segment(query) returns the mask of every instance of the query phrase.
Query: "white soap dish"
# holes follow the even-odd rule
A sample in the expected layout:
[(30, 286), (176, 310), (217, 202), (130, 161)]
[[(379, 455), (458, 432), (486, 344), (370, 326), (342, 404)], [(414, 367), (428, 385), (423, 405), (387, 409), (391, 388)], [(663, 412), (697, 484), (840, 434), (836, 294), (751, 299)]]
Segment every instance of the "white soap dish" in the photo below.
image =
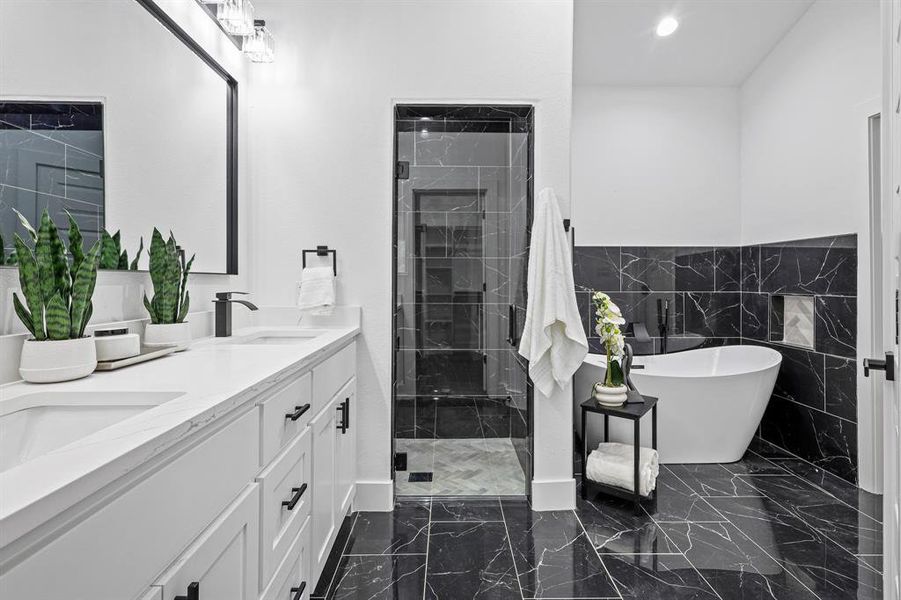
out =
[(167, 347), (150, 347), (142, 346), (139, 354), (129, 357), (115, 360), (99, 361), (97, 363), (96, 371), (109, 371), (156, 359), (174, 353), (177, 348), (173, 346)]

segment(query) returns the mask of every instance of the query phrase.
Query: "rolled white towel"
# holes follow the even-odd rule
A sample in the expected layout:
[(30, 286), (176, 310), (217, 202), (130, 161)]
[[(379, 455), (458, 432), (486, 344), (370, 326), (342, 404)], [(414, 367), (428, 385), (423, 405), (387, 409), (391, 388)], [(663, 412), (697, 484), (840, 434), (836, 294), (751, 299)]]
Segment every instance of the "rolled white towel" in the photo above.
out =
[[(623, 489), (632, 492), (634, 488), (634, 449), (632, 445), (612, 442), (598, 444), (598, 448), (590, 453), (586, 465), (586, 475), (589, 480)], [(657, 451), (650, 448), (641, 447), (639, 453), (639, 495), (648, 496), (656, 488), (656, 481), (659, 471), (659, 460)]]
[(332, 267), (312, 267), (303, 269), (300, 289), (297, 306), (304, 312), (320, 315), (331, 314), (334, 308), (336, 297), (335, 278)]

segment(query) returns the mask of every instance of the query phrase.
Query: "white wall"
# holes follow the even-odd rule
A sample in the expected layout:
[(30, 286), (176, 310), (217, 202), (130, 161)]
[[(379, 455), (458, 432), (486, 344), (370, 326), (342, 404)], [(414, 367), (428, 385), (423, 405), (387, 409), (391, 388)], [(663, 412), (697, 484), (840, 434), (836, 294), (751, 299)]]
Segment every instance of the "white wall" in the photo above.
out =
[[(250, 193), (247, 146), (249, 137), (247, 90), (247, 72), (251, 65), (236, 48), (230, 43), (194, 0), (158, 0), (159, 4), (227, 70), (238, 80), (239, 84), (239, 276), (193, 274), (190, 279), (189, 286), (192, 298), (192, 311), (209, 311), (214, 292), (231, 289), (240, 290), (249, 288), (250, 247), (248, 234), (252, 216), (252, 199)], [(92, 325), (143, 318), (147, 315), (141, 299), (145, 289), (152, 293), (149, 277), (146, 273), (101, 272), (95, 289)], [(25, 330), (14, 314), (11, 294), (19, 289), (17, 268), (0, 268), (0, 384), (17, 378), (18, 357)], [(210, 323), (209, 314), (196, 314), (188, 318), (197, 322), (200, 331)], [(171, 225), (176, 229), (178, 215), (173, 215)], [(71, 27), (77, 30), (80, 24), (74, 18)], [(146, 12), (146, 18), (156, 24), (154, 17)], [(4, 54), (0, 66), (9, 59)]]
[(878, 0), (860, 0), (839, 2), (819, 0), (813, 6), (740, 87), (742, 171), (741, 201), (742, 243), (751, 244), (866, 231), (867, 220), (866, 147), (859, 142), (866, 137), (866, 118), (861, 119), (859, 106), (881, 96), (880, 12)]
[(734, 87), (637, 87), (575, 86), (573, 98), (572, 164), (574, 219), (578, 245), (738, 245), (740, 233), (739, 216), (739, 109), (738, 90)]
[[(518, 3), (455, 1), (439, 12), (436, 2), (399, 3), (390, 1), (288, 2), (261, 0), (255, 6), (277, 38), (277, 62), (253, 68), (252, 153), (254, 194), (258, 208), (253, 222), (255, 246), (254, 288), (258, 299), (267, 304), (293, 303), (302, 249), (325, 243), (338, 250), (340, 302), (363, 306), (363, 337), (358, 346), (358, 387), (360, 421), (358, 509), (387, 510), (391, 507), (390, 457), (391, 407), (391, 274), (393, 103), (403, 102), (533, 103), (536, 107), (536, 188), (554, 186), (568, 214), (572, 43), (572, 5), (570, 1), (537, 0)], [(538, 503), (572, 506), (574, 500), (571, 467), (571, 412), (569, 396), (551, 399), (536, 398), (536, 480), (536, 498), (546, 489), (565, 490), (560, 496), (546, 495)]]

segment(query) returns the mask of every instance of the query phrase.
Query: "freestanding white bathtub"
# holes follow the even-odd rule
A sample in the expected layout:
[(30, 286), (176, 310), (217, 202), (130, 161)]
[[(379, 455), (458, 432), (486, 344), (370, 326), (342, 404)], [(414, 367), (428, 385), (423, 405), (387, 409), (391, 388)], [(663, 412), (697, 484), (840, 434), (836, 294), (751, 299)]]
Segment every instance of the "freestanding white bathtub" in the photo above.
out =
[[(782, 359), (781, 354), (773, 349), (757, 346), (727, 346), (686, 351), (673, 354), (634, 357), (631, 379), (641, 393), (658, 398), (658, 449), (662, 463), (729, 463), (742, 458), (760, 422), (772, 392)], [(574, 388), (574, 421), (577, 432), (582, 436), (579, 404), (590, 396), (593, 384), (603, 379), (606, 368), (606, 356), (589, 354), (575, 375)], [(610, 418), (610, 440), (632, 444), (631, 421)], [(588, 415), (588, 447), (594, 447), (603, 438), (603, 418), (598, 415)], [(642, 424), (642, 446), (651, 446), (651, 429), (649, 416)]]

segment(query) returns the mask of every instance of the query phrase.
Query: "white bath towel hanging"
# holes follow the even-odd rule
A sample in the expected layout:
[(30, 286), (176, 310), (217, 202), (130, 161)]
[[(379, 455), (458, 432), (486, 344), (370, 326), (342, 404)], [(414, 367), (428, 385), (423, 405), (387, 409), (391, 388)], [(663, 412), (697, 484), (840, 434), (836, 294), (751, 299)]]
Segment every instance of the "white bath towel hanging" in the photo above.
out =
[(297, 305), (303, 312), (318, 315), (328, 315), (332, 313), (336, 300), (336, 291), (335, 278), (332, 267), (309, 267), (302, 270), (301, 282)]
[(552, 393), (555, 384), (562, 388), (569, 382), (588, 352), (588, 345), (576, 300), (569, 245), (556, 197), (552, 189), (546, 187), (538, 195), (532, 227), (528, 273), (526, 318), (518, 353), (529, 361), (529, 374), (536, 388), (547, 397)]

